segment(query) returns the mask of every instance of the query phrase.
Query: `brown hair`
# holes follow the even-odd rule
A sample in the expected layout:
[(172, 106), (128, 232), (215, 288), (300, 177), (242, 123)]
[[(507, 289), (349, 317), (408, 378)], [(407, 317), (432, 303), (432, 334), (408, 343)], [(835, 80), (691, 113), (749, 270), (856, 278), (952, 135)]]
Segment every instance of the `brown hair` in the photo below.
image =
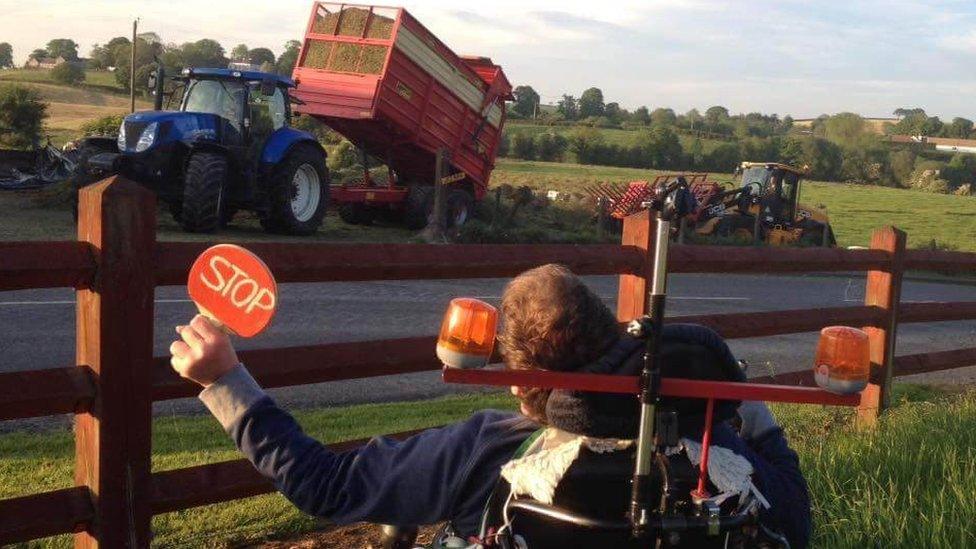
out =
[[(572, 371), (596, 360), (619, 338), (619, 330), (615, 317), (597, 295), (584, 285), (582, 281), (563, 265), (549, 264), (522, 273), (508, 284), (502, 297), (501, 310), (503, 325), (499, 335), (500, 349), (507, 367), (514, 369)], [(521, 389), (519, 396), (528, 415), (537, 421), (546, 423), (545, 408), (551, 390), (535, 388)]]

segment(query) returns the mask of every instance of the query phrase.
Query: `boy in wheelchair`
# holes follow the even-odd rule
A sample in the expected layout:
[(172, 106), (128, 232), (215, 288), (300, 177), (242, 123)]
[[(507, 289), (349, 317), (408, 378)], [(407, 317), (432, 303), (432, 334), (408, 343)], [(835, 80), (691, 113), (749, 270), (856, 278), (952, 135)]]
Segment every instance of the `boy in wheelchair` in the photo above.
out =
[[(647, 547), (647, 541), (633, 542), (625, 525), (633, 466), (633, 440), (637, 433), (638, 403), (634, 396), (511, 388), (520, 403), (521, 414), (482, 410), (462, 422), (422, 432), (401, 442), (377, 437), (361, 448), (337, 454), (304, 434), (294, 419), (268, 397), (240, 364), (227, 336), (200, 316), (177, 330), (182, 338), (171, 345), (172, 365), (183, 376), (205, 386), (200, 397), (249, 460), (300, 510), (341, 524), (362, 521), (407, 526), (448, 522), (435, 541), (435, 547)], [(797, 459), (765, 404), (754, 402), (719, 402), (715, 408), (709, 465), (708, 507), (724, 515), (736, 512), (756, 519), (720, 535), (678, 528), (661, 538), (663, 546), (807, 546), (810, 533), (810, 508), (807, 490)], [(599, 298), (563, 266), (547, 265), (523, 273), (508, 283), (502, 299), (501, 351), (507, 367), (627, 375), (640, 374), (643, 342), (622, 334), (616, 320)], [(700, 326), (666, 325), (662, 360), (664, 377), (744, 381), (744, 374), (725, 343), (713, 332)], [(695, 486), (705, 408), (702, 400), (665, 399), (661, 404), (677, 411), (679, 443), (669, 454), (669, 472), (656, 476), (656, 493), (676, 494), (676, 509), (696, 503), (682, 500)]]

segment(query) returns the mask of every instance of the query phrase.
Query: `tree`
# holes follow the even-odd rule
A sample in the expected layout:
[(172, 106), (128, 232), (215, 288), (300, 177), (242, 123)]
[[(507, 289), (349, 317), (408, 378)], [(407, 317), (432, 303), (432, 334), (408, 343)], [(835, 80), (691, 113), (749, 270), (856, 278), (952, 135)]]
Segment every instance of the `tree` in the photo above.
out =
[(78, 59), (78, 45), (72, 39), (59, 38), (57, 39), (53, 39), (48, 42), (46, 50), (48, 55), (53, 58), (62, 57), (66, 60), (70, 61), (74, 61)]
[(225, 56), (225, 50), (217, 41), (205, 38), (193, 42), (185, 43), (180, 47), (181, 55), (184, 67), (226, 67), (228, 60)]
[(889, 162), (891, 172), (894, 179), (898, 184), (905, 187), (909, 186), (916, 158), (916, 154), (911, 149), (903, 149), (894, 152), (890, 155)]
[(12, 49), (12, 45), (6, 42), (2, 42), (0, 45), (0, 68), (10, 68), (14, 66), (13, 60)]
[(900, 118), (916, 114), (925, 114), (924, 109), (920, 108), (898, 108), (893, 111), (894, 115)]
[(234, 47), (231, 51), (230, 57), (231, 61), (238, 62), (247, 62), (249, 57), (249, 49), (247, 45), (242, 43)]
[(560, 162), (564, 160), (564, 155), (568, 145), (567, 139), (562, 135), (549, 130), (536, 136), (535, 150), (539, 160)]
[(48, 56), (48, 51), (45, 49), (34, 49), (28, 57), (30, 59), (40, 59), (44, 58)]
[(513, 93), (515, 100), (511, 109), (525, 118), (530, 118), (535, 116), (535, 111), (540, 100), (539, 94), (529, 85), (521, 85), (516, 87)]
[(587, 118), (593, 116), (599, 117), (604, 115), (605, 111), (605, 107), (603, 93), (599, 88), (591, 87), (583, 92), (579, 100), (579, 118)]
[(706, 110), (704, 117), (708, 126), (711, 131), (717, 131), (721, 125), (727, 122), (729, 118), (729, 112), (724, 106), (712, 106)]
[(650, 113), (650, 117), (653, 124), (667, 126), (676, 125), (677, 117), (674, 111), (669, 108), (658, 108)]
[(579, 116), (579, 111), (577, 105), (577, 101), (574, 96), (570, 95), (564, 94), (557, 105), (557, 112), (561, 114), (565, 120), (576, 120)]
[(605, 115), (609, 120), (615, 124), (619, 123), (621, 120), (625, 111), (622, 110), (617, 102), (606, 103), (605, 110)]
[(649, 167), (659, 169), (677, 167), (683, 159), (683, 151), (678, 136), (672, 128), (664, 125), (655, 125), (649, 130), (642, 130), (638, 133), (636, 144), (641, 156), (649, 163)]
[[(973, 130), (974, 124), (972, 120), (960, 117), (956, 117), (944, 129), (947, 137), (964, 139), (969, 137)], [(0, 66), (2, 66), (2, 59), (0, 59)], [(0, 44), (0, 48), (2, 48), (2, 44)]]
[(39, 92), (35, 89), (19, 85), (0, 85), (0, 127), (5, 128), (6, 132), (0, 132), (0, 145), (8, 147), (21, 148), (30, 148), (39, 142), (44, 120), (47, 115), (47, 106), (41, 99)]
[(58, 83), (66, 85), (75, 85), (85, 80), (85, 72), (76, 62), (64, 62), (54, 67), (50, 73), (52, 80)]
[(296, 40), (290, 40), (285, 45), (283, 53), (279, 57), (276, 63), (276, 70), (278, 74), (287, 76), (291, 75), (297, 62), (302, 44)]
[[(148, 75), (154, 63), (154, 55), (158, 53), (161, 48), (160, 44), (150, 44), (141, 39), (136, 40), (136, 89), (144, 89), (146, 84), (142, 77)], [(116, 65), (115, 77), (118, 84), (125, 90), (129, 90), (131, 63), (131, 45), (119, 42), (113, 47), (113, 55)]]
[(536, 156), (536, 146), (535, 141), (532, 136), (525, 132), (520, 131), (514, 134), (511, 145), (512, 147), (512, 153), (515, 158), (526, 160), (534, 160)]
[(646, 106), (642, 106), (635, 109), (633, 117), (636, 122), (642, 125), (648, 125), (651, 123), (651, 119), (648, 108)]
[(860, 144), (864, 138), (867, 132), (865, 120), (858, 114), (846, 112), (833, 115), (824, 122), (824, 137), (829, 140), (842, 146), (848, 147), (852, 147)]
[(684, 115), (690, 129), (694, 130), (696, 129), (701, 129), (704, 122), (704, 118), (699, 112), (696, 108), (693, 108)]
[(274, 64), (276, 60), (274, 54), (269, 48), (259, 47), (250, 50), (247, 59), (250, 64), (260, 66), (266, 63)]
[(583, 164), (592, 163), (595, 157), (595, 153), (604, 146), (604, 136), (600, 131), (590, 127), (578, 127), (569, 138), (569, 150), (573, 153), (576, 158), (577, 163)]

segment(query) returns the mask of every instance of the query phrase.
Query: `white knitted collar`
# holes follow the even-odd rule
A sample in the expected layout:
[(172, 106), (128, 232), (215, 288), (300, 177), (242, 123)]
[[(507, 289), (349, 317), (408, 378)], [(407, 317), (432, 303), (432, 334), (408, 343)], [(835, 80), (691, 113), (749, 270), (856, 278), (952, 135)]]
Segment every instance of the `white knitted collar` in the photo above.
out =
[[(630, 448), (636, 441), (630, 440), (586, 437), (549, 427), (531, 444), (521, 457), (512, 460), (502, 467), (501, 475), (511, 486), (513, 496), (528, 496), (542, 503), (552, 504), (556, 488), (568, 469), (579, 456), (580, 450), (583, 446), (596, 453), (607, 453)], [(747, 459), (724, 447), (712, 445), (710, 449), (708, 468), (709, 480), (721, 491), (714, 499), (720, 502), (734, 495), (741, 496), (740, 500), (751, 493), (768, 509), (769, 504), (752, 482), (753, 467)], [(682, 437), (677, 447), (668, 449), (667, 454), (672, 455), (684, 451), (696, 466), (701, 461), (701, 443)]]

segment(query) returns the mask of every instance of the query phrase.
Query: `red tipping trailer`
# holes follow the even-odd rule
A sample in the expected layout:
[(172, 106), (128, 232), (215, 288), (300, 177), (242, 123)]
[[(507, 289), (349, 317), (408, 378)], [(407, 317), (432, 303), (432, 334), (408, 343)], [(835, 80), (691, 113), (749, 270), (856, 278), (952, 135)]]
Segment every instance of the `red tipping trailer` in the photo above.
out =
[(315, 2), (294, 75), (297, 85), (294, 95), (303, 102), (294, 110), (320, 119), (370, 155), (381, 160), (391, 168), (390, 181), (379, 184), (368, 179), (358, 185), (332, 186), (332, 197), (346, 220), (368, 222), (377, 209), (404, 210), (408, 225), (420, 225), (426, 220), (433, 200), (432, 188), (437, 150), (446, 149), (450, 154), (450, 165), (445, 179), (451, 182), (448, 203), (454, 220), (464, 222), (459, 207), (469, 206), (485, 195), (505, 119), (505, 101), (512, 99), (512, 87), (501, 68), (486, 57), (459, 57), (402, 8)]

